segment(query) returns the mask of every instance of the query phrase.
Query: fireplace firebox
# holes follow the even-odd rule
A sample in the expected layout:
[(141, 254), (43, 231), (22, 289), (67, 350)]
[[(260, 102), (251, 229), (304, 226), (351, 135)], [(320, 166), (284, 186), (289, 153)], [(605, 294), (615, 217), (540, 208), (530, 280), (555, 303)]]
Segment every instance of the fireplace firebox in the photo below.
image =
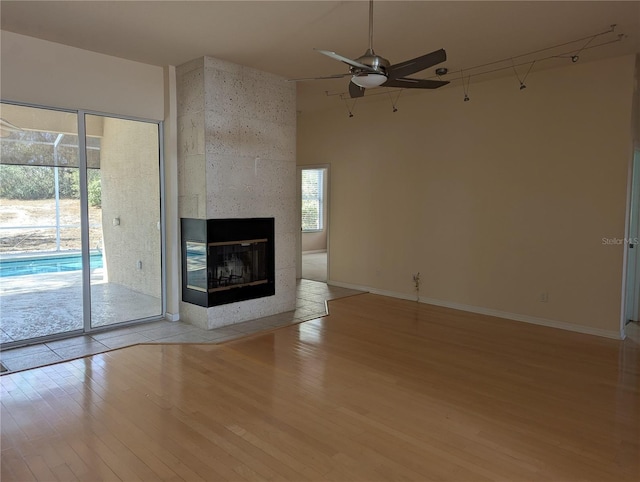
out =
[(182, 242), (182, 300), (200, 306), (209, 307), (275, 295), (274, 236), (274, 218), (212, 219), (207, 220), (185, 218), (181, 220)]

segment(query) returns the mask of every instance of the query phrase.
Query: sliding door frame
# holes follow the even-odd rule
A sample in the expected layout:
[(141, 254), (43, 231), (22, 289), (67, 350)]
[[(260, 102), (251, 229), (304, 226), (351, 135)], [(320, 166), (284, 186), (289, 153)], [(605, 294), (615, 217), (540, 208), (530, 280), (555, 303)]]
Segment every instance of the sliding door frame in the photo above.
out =
[[(125, 326), (164, 319), (166, 315), (167, 294), (166, 279), (166, 216), (164, 159), (164, 150), (163, 121), (154, 120), (84, 109), (73, 109), (48, 106), (37, 104), (0, 99), (0, 103), (5, 104), (74, 114), (77, 116), (80, 204), (82, 279), (83, 329), (60, 333), (3, 344), (3, 348), (7, 348), (71, 337), (83, 334), (107, 331)], [(91, 327), (91, 289), (89, 225), (87, 167), (86, 117), (90, 115), (147, 123), (156, 125), (158, 131), (159, 183), (160, 218), (161, 308), (161, 314), (152, 316), (98, 327)]]
[[(165, 202), (164, 153), (163, 122), (130, 116), (126, 116), (83, 109), (77, 111), (78, 117), (78, 128), (80, 143), (80, 180), (81, 218), (82, 231), (83, 285), (83, 291), (84, 333), (91, 333), (107, 331), (115, 328), (152, 321), (157, 321), (166, 318), (166, 263)], [(93, 327), (91, 323), (91, 314), (90, 251), (88, 205), (87, 160), (86, 135), (80, 137), (80, 132), (86, 134), (86, 120), (87, 116), (97, 116), (139, 122), (156, 125), (158, 132), (159, 182), (160, 220), (161, 306), (161, 314), (103, 326)]]
[(87, 170), (86, 135), (86, 129), (85, 116), (82, 111), (77, 111), (77, 126), (79, 146), (79, 170), (81, 227), (82, 284), (83, 302), (83, 330), (85, 334), (91, 332), (91, 300), (90, 267), (89, 232), (89, 224), (88, 201)]

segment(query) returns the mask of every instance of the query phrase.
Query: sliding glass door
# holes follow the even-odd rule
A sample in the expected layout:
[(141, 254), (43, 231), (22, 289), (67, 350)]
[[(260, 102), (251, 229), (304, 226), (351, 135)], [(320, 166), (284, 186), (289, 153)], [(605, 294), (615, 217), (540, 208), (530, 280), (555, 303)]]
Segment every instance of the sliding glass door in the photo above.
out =
[(144, 122), (105, 116), (2, 103), (0, 116), (0, 342), (3, 347), (100, 329), (122, 323), (159, 318), (163, 315), (162, 289), (159, 125), (154, 122)]
[(77, 114), (3, 104), (0, 132), (0, 330), (2, 344), (76, 331), (83, 329), (81, 231)]
[[(101, 211), (101, 222), (89, 225), (89, 249), (91, 253), (100, 253), (100, 257), (90, 256), (91, 274), (91, 328), (101, 327), (131, 320), (157, 317), (162, 314), (162, 291), (159, 133), (157, 124), (88, 114), (85, 119), (87, 132), (87, 187), (89, 207), (99, 207)], [(101, 135), (94, 137), (90, 136), (91, 129), (98, 129)]]

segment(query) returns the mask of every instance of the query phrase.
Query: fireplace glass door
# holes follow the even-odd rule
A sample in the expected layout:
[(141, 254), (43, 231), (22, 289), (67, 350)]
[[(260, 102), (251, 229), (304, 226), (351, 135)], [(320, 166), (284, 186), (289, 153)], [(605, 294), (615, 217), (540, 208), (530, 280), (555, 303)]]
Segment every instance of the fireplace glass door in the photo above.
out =
[(209, 220), (182, 218), (181, 222), (182, 242), (182, 275), (183, 301), (206, 307), (209, 307), (275, 295), (275, 285), (274, 218), (209, 219)]
[(210, 265), (208, 271), (208, 291), (220, 291), (242, 286), (255, 285), (267, 283), (266, 262), (266, 247), (267, 239), (257, 239), (237, 242), (221, 242), (209, 244), (209, 255)]

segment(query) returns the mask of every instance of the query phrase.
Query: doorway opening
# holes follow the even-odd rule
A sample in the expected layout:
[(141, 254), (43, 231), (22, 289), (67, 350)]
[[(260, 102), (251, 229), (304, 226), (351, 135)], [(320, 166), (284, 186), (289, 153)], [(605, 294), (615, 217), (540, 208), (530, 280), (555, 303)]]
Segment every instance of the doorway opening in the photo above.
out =
[(320, 165), (318, 166), (307, 166), (299, 168), (299, 182), (301, 222), (300, 258), (300, 278), (327, 283), (328, 278), (328, 255), (329, 251), (328, 222), (329, 165)]

